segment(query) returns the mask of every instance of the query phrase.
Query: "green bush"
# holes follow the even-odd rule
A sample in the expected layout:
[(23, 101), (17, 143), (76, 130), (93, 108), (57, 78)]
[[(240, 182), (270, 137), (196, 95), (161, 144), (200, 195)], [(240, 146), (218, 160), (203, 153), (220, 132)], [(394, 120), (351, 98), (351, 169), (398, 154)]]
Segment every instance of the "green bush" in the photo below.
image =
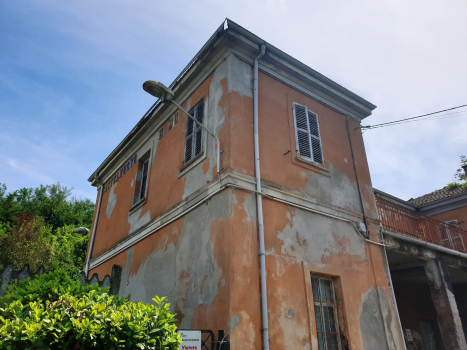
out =
[(84, 262), (89, 238), (89, 234), (85, 235), (77, 234), (73, 232), (76, 228), (81, 227), (91, 228), (94, 210), (94, 203), (87, 199), (79, 199), (71, 197), (71, 190), (59, 183), (45, 186), (41, 185), (36, 188), (24, 188), (7, 194), (7, 186), (0, 183), (0, 265), (13, 264), (17, 270), (28, 264), (33, 272), (41, 265), (48, 270), (53, 262), (58, 261), (61, 267), (68, 269), (82, 267)]
[(164, 298), (154, 297), (154, 304), (148, 304), (128, 302), (122, 297), (108, 295), (108, 289), (95, 286), (81, 285), (76, 272), (69, 273), (62, 268), (35, 278), (20, 282), (18, 286), (9, 286), (5, 297), (0, 298), (0, 349), (76, 349), (79, 345), (79, 349), (159, 349), (176, 350), (182, 342), (176, 330), (174, 315), (169, 312), (169, 304), (165, 303)]

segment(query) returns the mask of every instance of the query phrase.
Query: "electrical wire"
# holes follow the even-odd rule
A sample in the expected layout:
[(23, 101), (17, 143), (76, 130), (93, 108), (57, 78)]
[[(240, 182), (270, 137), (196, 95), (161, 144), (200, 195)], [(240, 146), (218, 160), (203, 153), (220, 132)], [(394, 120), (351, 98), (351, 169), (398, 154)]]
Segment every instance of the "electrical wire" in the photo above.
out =
[(467, 110), (453, 112), (439, 115), (435, 115), (443, 112), (449, 111), (467, 106), (467, 104), (443, 110), (422, 115), (414, 117), (384, 123), (368, 126), (362, 126), (355, 128), (365, 129), (367, 130), (375, 128), (379, 128), (387, 126), (396, 125), (405, 123), (409, 122), (426, 120), (441, 119), (460, 116), (467, 114)]

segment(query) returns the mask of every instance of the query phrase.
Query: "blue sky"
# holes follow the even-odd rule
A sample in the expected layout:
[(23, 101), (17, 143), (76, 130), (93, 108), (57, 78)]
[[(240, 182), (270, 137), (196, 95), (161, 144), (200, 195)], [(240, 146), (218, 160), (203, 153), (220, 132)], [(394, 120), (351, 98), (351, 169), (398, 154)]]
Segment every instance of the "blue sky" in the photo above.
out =
[[(425, 1), (288, 1), (122, 1), (33, 1), (0, 1), (0, 165), (0, 182), (8, 185), (8, 191), (58, 182), (73, 188), (75, 196), (95, 200), (96, 190), (86, 181), (89, 176), (141, 118), (154, 101), (141, 87), (144, 80), (155, 79), (169, 85), (227, 16), (267, 41), (378, 106), (372, 115), (362, 124), (373, 124), (410, 117), (467, 103), (467, 2), (461, 0)], [(364, 137), (374, 187), (406, 199), (440, 188), (452, 181), (461, 154), (467, 154), (467, 116), (413, 123), (366, 131)]]

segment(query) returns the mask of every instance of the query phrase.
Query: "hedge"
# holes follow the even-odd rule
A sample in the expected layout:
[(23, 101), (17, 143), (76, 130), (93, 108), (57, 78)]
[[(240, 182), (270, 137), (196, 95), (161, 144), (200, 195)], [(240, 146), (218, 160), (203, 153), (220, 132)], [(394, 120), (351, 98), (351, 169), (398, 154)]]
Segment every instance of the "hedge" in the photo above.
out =
[(5, 297), (0, 298), (0, 349), (14, 350), (19, 349), (158, 349), (177, 350), (181, 342), (181, 336), (176, 332), (175, 317), (169, 311), (169, 307), (164, 298), (154, 297), (154, 304), (148, 304), (128, 302), (124, 298), (107, 294), (109, 289), (96, 286), (81, 285), (76, 272), (67, 272), (61, 268), (37, 277), (20, 282), (17, 286), (9, 286)]

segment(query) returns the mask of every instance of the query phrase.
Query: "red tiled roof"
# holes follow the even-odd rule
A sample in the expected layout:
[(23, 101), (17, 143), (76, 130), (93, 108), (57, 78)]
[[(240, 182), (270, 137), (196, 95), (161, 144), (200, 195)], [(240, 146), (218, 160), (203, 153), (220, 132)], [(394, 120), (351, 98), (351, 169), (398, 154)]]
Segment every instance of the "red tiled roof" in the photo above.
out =
[(464, 192), (467, 193), (467, 190), (460, 186), (460, 187), (449, 189), (445, 187), (439, 190), (436, 190), (432, 192), (416, 198), (411, 198), (406, 202), (417, 208), (425, 206), (433, 202), (451, 197), (460, 194)]

